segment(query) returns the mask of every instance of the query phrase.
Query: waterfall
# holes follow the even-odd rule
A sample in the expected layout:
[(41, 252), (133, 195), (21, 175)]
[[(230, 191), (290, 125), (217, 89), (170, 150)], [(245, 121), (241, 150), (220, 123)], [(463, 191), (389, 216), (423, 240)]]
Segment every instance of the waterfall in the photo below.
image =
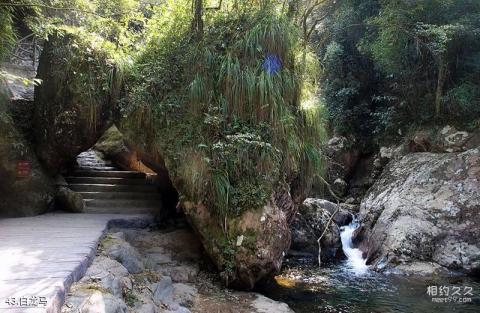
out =
[(344, 253), (347, 257), (347, 265), (356, 275), (360, 275), (364, 274), (368, 271), (368, 267), (366, 264), (366, 260), (362, 258), (362, 251), (358, 249), (353, 247), (352, 238), (354, 231), (358, 228), (359, 224), (355, 217), (350, 224), (340, 228), (341, 232), (340, 234), (341, 238), (342, 246)]

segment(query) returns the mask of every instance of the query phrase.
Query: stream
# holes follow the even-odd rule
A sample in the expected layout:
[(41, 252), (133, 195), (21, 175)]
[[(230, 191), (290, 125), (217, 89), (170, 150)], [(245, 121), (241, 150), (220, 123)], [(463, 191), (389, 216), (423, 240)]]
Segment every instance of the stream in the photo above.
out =
[[(362, 257), (362, 252), (353, 247), (351, 237), (358, 224), (355, 220), (351, 224), (341, 228), (341, 239), (344, 253), (348, 259), (336, 264), (327, 264), (318, 269), (314, 259), (301, 258), (287, 259), (281, 274), (260, 286), (258, 291), (273, 299), (287, 303), (295, 312), (300, 313), (326, 312), (331, 313), (364, 313), (417, 312), (421, 313), (480, 312), (480, 280), (463, 276), (441, 277), (428, 278), (381, 274), (370, 270)], [(437, 301), (446, 301), (441, 304)], [(447, 290), (450, 297), (446, 296)]]

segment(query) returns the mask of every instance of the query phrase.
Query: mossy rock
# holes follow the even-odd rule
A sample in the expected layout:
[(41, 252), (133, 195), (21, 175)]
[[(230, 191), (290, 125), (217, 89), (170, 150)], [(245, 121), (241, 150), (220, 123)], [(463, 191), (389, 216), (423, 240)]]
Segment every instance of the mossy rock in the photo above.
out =
[[(53, 199), (54, 193), (53, 180), (41, 166), (32, 148), (16, 128), (9, 114), (6, 113), (6, 104), (9, 100), (0, 96), (0, 192), (1, 196), (0, 207), (0, 215), (5, 216), (29, 216), (41, 214), (47, 211)], [(17, 167), (20, 160), (28, 162), (31, 168), (27, 177), (18, 178)]]
[(57, 209), (63, 210), (74, 213), (82, 213), (84, 210), (84, 204), (83, 197), (78, 193), (73, 191), (67, 187), (61, 186), (58, 190), (56, 195), (55, 202)]
[(115, 125), (113, 125), (107, 129), (94, 146), (94, 149), (101, 152), (106, 156), (110, 158), (113, 158), (120, 154), (129, 152), (129, 149), (125, 146), (123, 135), (118, 129)]
[(51, 172), (59, 172), (73, 162), (79, 153), (91, 147), (101, 135), (107, 124), (114, 99), (111, 76), (114, 71), (114, 64), (109, 54), (99, 48), (93, 47), (91, 42), (87, 39), (74, 34), (66, 34), (62, 36), (52, 34), (46, 42), (39, 63), (37, 78), (42, 80), (41, 84), (35, 86), (35, 103), (34, 122), (37, 153), (40, 159)]

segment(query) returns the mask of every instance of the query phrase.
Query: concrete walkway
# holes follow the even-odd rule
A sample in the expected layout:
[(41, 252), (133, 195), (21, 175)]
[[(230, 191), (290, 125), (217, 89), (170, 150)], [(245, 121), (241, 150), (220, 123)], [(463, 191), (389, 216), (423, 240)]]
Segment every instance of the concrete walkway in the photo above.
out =
[(153, 222), (153, 217), (147, 214), (136, 215), (52, 213), (33, 217), (0, 219), (0, 313), (38, 313), (43, 312), (53, 313), (60, 312), (65, 296), (73, 282), (78, 281), (85, 273), (96, 253), (97, 245), (108, 228), (115, 227), (134, 227), (143, 228)]

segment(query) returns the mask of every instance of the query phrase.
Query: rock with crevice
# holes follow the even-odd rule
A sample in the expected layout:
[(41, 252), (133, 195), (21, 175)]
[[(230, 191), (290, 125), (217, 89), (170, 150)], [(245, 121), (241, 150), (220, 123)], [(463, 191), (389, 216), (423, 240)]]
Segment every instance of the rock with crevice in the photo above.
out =
[(380, 178), (371, 189), (361, 204), (360, 217), (363, 221), (361, 229), (355, 234), (358, 245), (364, 252), (368, 262), (377, 270), (388, 270), (401, 267), (416, 262), (433, 262), (448, 269), (476, 273), (480, 270), (480, 247), (478, 241), (480, 237), (480, 148), (475, 148), (462, 153), (416, 153), (407, 155), (400, 159), (389, 164)]
[(128, 270), (118, 262), (104, 256), (98, 256), (93, 262), (80, 282), (91, 283), (100, 283), (101, 287), (107, 290), (117, 297), (121, 297), (124, 289), (131, 289), (132, 282), (128, 276), (129, 274)]
[(198, 292), (197, 288), (195, 286), (188, 284), (180, 283), (176, 283), (174, 284), (173, 285), (173, 299), (181, 305), (183, 306), (187, 306), (187, 307), (191, 306), (195, 299), (196, 295)]
[(174, 282), (186, 283), (187, 282), (195, 282), (196, 278), (199, 271), (198, 266), (193, 264), (185, 264), (181, 265), (168, 267), (159, 267), (159, 270), (163, 273), (170, 276)]

